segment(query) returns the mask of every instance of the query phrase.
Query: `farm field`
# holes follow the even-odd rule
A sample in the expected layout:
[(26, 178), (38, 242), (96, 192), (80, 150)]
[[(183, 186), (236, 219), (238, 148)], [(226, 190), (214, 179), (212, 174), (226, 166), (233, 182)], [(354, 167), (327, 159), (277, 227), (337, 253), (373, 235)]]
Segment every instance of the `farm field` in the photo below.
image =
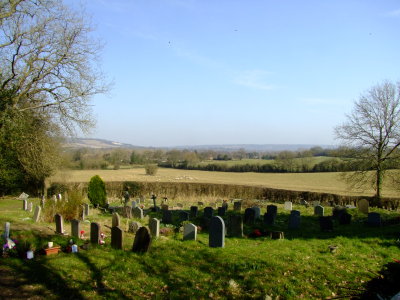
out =
[[(339, 225), (335, 220), (333, 232), (320, 232), (317, 216), (313, 216), (313, 208), (296, 205), (292, 208), (301, 211), (302, 219), (300, 229), (288, 230), (287, 223), (289, 213), (279, 203), (276, 224), (268, 229), (284, 231), (285, 240), (273, 240), (268, 237), (248, 238), (225, 238), (225, 248), (209, 248), (207, 230), (200, 230), (197, 241), (182, 241), (182, 232), (161, 236), (153, 241), (149, 252), (142, 254), (130, 252), (134, 238), (134, 233), (124, 232), (123, 250), (112, 249), (110, 231), (112, 217), (110, 213), (106, 213), (93, 209), (80, 228), (85, 231), (85, 239), (75, 241), (79, 246), (83, 246), (89, 235), (90, 221), (99, 223), (105, 235), (105, 246), (93, 245), (86, 249), (80, 248), (78, 253), (73, 254), (66, 251), (70, 238), (70, 222), (63, 223), (67, 236), (54, 235), (55, 224), (41, 221), (37, 223), (32, 222), (32, 213), (21, 209), (22, 202), (11, 198), (1, 198), (0, 203), (0, 233), (6, 221), (11, 223), (10, 237), (18, 240), (20, 245), (30, 244), (31, 249), (35, 249), (35, 257), (32, 261), (13, 256), (0, 258), (0, 299), (7, 299), (200, 299), (316, 299), (348, 298), (365, 293), (380, 293), (386, 297), (398, 292), (398, 286), (376, 281), (382, 271), (387, 267), (399, 271), (400, 265), (393, 260), (399, 260), (398, 224), (375, 227), (365, 227), (366, 216), (355, 209), (349, 211), (353, 218), (352, 225)], [(52, 256), (39, 255), (49, 240), (60, 246), (64, 251)], [(399, 213), (373, 209), (380, 214), (385, 221), (399, 218)], [(252, 226), (245, 225), (244, 232), (247, 237), (255, 228), (266, 229), (262, 222), (257, 222)], [(147, 226), (150, 216), (160, 218), (158, 214), (148, 212), (144, 219), (131, 219)], [(126, 230), (129, 219), (121, 218), (121, 229)], [(398, 280), (396, 273), (390, 274), (386, 280)], [(266, 203), (260, 203), (261, 213), (265, 212)], [(196, 224), (200, 222), (202, 211), (199, 217), (190, 221)], [(325, 207), (325, 214), (330, 215), (333, 209)], [(180, 224), (175, 222), (168, 228), (179, 228)], [(39, 199), (32, 199), (35, 205), (39, 204)], [(330, 246), (337, 247), (333, 253)], [(163, 223), (160, 228), (166, 228)]]
[[(148, 181), (155, 182), (188, 182), (211, 183), (241, 185), (259, 186), (273, 188), (300, 191), (307, 191), (333, 193), (341, 195), (359, 196), (360, 195), (371, 196), (375, 193), (372, 188), (362, 190), (358, 189), (349, 189), (345, 183), (340, 178), (340, 173), (254, 173), (248, 172), (244, 173), (218, 172), (190, 170), (181, 170), (166, 168), (159, 168), (157, 174), (153, 176), (146, 175), (144, 168), (137, 168), (135, 169), (105, 170), (67, 170), (61, 171), (49, 178), (48, 182), (89, 182), (90, 178), (95, 175), (99, 175), (105, 181), (135, 181), (144, 182)], [(383, 194), (384, 197), (400, 197), (400, 191), (391, 186), (389, 180), (386, 180), (384, 185)]]

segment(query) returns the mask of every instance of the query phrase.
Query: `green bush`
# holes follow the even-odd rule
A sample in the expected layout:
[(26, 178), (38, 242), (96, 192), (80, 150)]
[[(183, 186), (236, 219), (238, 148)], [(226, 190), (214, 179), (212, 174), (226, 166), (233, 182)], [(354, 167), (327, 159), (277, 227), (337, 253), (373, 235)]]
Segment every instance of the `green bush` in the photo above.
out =
[(52, 183), (50, 187), (47, 190), (47, 195), (48, 197), (52, 197), (53, 195), (64, 194), (68, 189), (67, 185), (62, 183)]
[(94, 175), (90, 180), (88, 187), (88, 197), (90, 201), (95, 207), (99, 206), (104, 208), (107, 204), (107, 197), (106, 193), (105, 184), (103, 180), (97, 175)]
[(46, 222), (53, 222), (55, 214), (58, 213), (62, 215), (64, 219), (69, 221), (73, 219), (79, 219), (80, 213), (82, 209), (82, 206), (84, 202), (84, 198), (82, 190), (79, 186), (75, 186), (75, 187), (65, 192), (65, 196), (63, 200), (57, 201), (52, 198), (46, 200), (45, 205), (43, 212), (43, 220)]
[(145, 165), (146, 176), (147, 175), (156, 175), (156, 174), (158, 170), (158, 166), (154, 164), (147, 164), (149, 165)]
[(143, 187), (143, 186), (141, 183), (137, 182), (124, 182), (123, 185), (123, 191), (128, 191), (131, 197), (139, 196), (141, 194)]

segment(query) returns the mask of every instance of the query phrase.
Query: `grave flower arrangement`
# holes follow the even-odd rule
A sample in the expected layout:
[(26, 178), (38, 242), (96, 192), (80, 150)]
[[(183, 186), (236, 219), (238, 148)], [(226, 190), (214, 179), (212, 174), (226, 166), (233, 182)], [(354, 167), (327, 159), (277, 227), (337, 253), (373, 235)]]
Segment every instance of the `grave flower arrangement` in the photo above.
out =
[(84, 239), (86, 237), (84, 236), (85, 232), (86, 231), (82, 230), (80, 232), (80, 239)]
[(104, 238), (105, 240), (105, 235), (102, 231), (100, 234), (100, 238), (102, 239), (99, 240), (99, 244), (101, 245), (104, 245), (105, 243)]
[(5, 241), (5, 243), (2, 248), (2, 255), (5, 256), (12, 256), (17, 253), (16, 248), (16, 246), (18, 242), (17, 240), (12, 240), (11, 238), (7, 238)]

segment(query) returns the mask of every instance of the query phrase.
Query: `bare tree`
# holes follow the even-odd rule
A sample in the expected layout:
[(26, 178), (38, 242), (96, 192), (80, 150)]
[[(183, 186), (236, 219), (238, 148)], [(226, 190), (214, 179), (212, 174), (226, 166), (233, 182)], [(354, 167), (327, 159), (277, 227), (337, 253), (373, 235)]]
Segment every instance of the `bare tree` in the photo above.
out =
[[(391, 162), (397, 159), (397, 150), (400, 144), (400, 84), (386, 81), (371, 88), (359, 97), (351, 114), (347, 115), (347, 119), (345, 123), (335, 128), (335, 132), (336, 138), (343, 142), (345, 146), (349, 147), (357, 150), (357, 155), (353, 162), (357, 164), (359, 171), (352, 173), (348, 173), (347, 179), (362, 183), (367, 183), (372, 179), (372, 183), (376, 193), (375, 195), (379, 205), (380, 204), (382, 193), (382, 183), (385, 176), (385, 171), (394, 164)], [(370, 177), (372, 171), (374, 175)]]

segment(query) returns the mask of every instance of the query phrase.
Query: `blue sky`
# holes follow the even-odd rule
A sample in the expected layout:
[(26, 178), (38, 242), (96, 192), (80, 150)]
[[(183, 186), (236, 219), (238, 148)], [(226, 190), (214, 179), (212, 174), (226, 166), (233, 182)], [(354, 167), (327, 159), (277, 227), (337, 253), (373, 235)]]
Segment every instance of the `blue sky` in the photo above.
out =
[(145, 146), (201, 145), (206, 144), (335, 144), (333, 128), (343, 122), (361, 93), (372, 86), (385, 80), (400, 81), (400, 1), (322, 1), (195, 0), (87, 0), (84, 4), (96, 27), (95, 34), (105, 42), (102, 58), (103, 70), (114, 83), (113, 89), (108, 96), (98, 95), (93, 100), (97, 126), (89, 136)]

